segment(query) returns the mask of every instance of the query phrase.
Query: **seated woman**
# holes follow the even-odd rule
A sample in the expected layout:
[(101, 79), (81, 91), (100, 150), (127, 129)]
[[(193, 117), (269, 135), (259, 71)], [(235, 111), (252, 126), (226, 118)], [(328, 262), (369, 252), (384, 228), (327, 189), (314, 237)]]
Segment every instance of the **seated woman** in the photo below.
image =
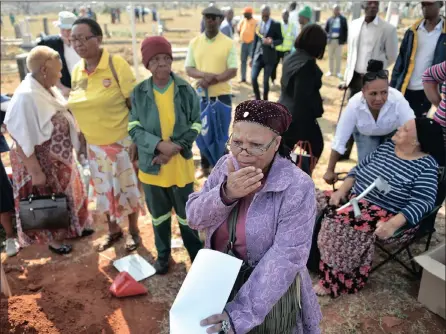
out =
[[(13, 176), (14, 197), (19, 241), (22, 247), (35, 242), (48, 243), (51, 251), (60, 254), (71, 253), (72, 247), (61, 242), (66, 238), (71, 238), (88, 235), (94, 232), (89, 228), (92, 222), (88, 209), (88, 199), (76, 163), (73, 149), (79, 150), (79, 139), (74, 119), (67, 109), (67, 102), (56, 87), (61, 75), (62, 64), (58, 53), (49, 47), (43, 46), (36, 46), (27, 57), (27, 66), (30, 72), (17, 88), (9, 105), (4, 122), (15, 143), (10, 154)], [(23, 231), (22, 222), (19, 215), (20, 205), (20, 199), (28, 197), (35, 192), (37, 186), (38, 195), (46, 195), (50, 193), (63, 193), (67, 198), (68, 209), (70, 214), (70, 225), (69, 229), (45, 230), (33, 230)]]
[(367, 72), (363, 77), (363, 86), (362, 91), (353, 96), (349, 101), (347, 106), (340, 118), (337, 127), (335, 137), (332, 144), (332, 150), (324, 180), (329, 184), (333, 184), (337, 182), (337, 177), (335, 173), (335, 168), (337, 163), (346, 150), (346, 144), (353, 133), (358, 152), (358, 162), (360, 162), (369, 154), (385, 141), (390, 134), (408, 121), (415, 118), (413, 111), (404, 97), (399, 91), (389, 86), (388, 71), (383, 70), (383, 61), (370, 60), (368, 65)]
[(320, 333), (319, 325), (321, 314), (317, 299), (311, 288), (311, 280), (306, 268), (315, 216), (316, 206), (314, 185), (309, 176), (294, 166), (283, 144), (282, 134), (287, 130), (292, 117), (283, 105), (266, 101), (245, 101), (236, 108), (232, 136), (229, 144), (230, 154), (220, 159), (201, 191), (190, 195), (186, 208), (189, 225), (193, 228), (206, 231), (206, 247), (236, 256), (245, 262), (223, 313), (201, 321), (203, 326), (214, 325), (207, 329), (207, 333)]
[[(380, 146), (360, 162), (358, 166), (352, 169), (340, 189), (331, 195), (318, 237), (318, 247), (321, 253), (320, 274), (321, 281), (314, 287), (318, 295), (330, 294), (333, 298), (345, 293), (355, 293), (365, 286), (370, 271), (374, 253), (374, 242), (377, 237), (386, 243), (401, 244), (411, 239), (419, 227), (418, 223), (423, 216), (431, 211), (435, 203), (438, 184), (437, 178), (439, 165), (443, 166), (445, 162), (445, 154), (442, 144), (442, 133), (441, 126), (432, 120), (427, 118), (411, 120), (398, 129), (392, 140)], [(384, 194), (375, 189), (358, 202), (362, 215), (356, 219), (351, 206), (339, 212), (335, 211), (342, 199), (351, 198), (360, 194), (378, 177), (383, 178), (391, 187), (390, 192)]]

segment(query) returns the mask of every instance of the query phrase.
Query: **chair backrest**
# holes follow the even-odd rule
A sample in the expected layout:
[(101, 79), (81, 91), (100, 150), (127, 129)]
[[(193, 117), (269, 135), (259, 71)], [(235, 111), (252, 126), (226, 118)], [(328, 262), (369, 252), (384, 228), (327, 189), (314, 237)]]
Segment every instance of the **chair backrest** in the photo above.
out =
[(437, 192), (436, 201), (435, 205), (437, 206), (442, 204), (446, 197), (446, 167), (439, 167), (438, 176), (438, 187)]

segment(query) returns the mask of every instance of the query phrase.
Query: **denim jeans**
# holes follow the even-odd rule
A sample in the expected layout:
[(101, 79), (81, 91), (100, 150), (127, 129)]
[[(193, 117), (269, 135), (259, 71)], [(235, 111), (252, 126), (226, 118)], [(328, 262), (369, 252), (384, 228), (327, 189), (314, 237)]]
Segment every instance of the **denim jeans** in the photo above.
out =
[(355, 128), (353, 134), (354, 140), (357, 146), (358, 156), (358, 163), (362, 161), (365, 157), (377, 149), (377, 147), (386, 141), (389, 137), (389, 135), (379, 136), (369, 136), (362, 134)]
[(247, 67), (248, 60), (251, 55), (253, 46), (253, 42), (249, 43), (242, 43), (241, 48), (241, 79), (242, 81), (246, 81), (246, 77)]

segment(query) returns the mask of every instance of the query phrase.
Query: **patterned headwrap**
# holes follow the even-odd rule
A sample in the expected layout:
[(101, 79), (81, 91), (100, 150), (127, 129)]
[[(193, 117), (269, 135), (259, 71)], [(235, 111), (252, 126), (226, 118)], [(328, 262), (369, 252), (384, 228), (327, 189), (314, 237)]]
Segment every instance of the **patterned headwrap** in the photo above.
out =
[(240, 103), (236, 108), (235, 113), (234, 124), (243, 121), (259, 124), (270, 129), (278, 135), (282, 135), (287, 130), (291, 123), (292, 117), (287, 108), (281, 104), (262, 100), (250, 100)]

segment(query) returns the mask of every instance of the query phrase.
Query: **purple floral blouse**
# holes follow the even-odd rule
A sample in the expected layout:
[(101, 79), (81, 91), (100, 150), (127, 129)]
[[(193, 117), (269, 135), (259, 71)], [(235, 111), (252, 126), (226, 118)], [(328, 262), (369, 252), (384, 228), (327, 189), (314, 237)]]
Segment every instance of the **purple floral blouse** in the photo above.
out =
[[(316, 212), (315, 186), (310, 177), (287, 160), (278, 156), (274, 160), (264, 187), (255, 195), (247, 214), (246, 225), (246, 242), (248, 263), (255, 268), (248, 280), (242, 287), (234, 299), (225, 308), (229, 315), (236, 334), (246, 333), (263, 322), (266, 316), (279, 299), (284, 295), (298, 274), (301, 276), (301, 296), (302, 318), (302, 330), (295, 329), (294, 333), (320, 333), (319, 323), (322, 317), (317, 298), (312, 288), (312, 282), (306, 267), (306, 263), (309, 255)], [(188, 221), (191, 228), (206, 231), (206, 247), (210, 248), (212, 235), (227, 219), (235, 204), (228, 206), (224, 204), (220, 196), (220, 187), (227, 177), (227, 155), (218, 162), (202, 190), (191, 195), (186, 206)]]

